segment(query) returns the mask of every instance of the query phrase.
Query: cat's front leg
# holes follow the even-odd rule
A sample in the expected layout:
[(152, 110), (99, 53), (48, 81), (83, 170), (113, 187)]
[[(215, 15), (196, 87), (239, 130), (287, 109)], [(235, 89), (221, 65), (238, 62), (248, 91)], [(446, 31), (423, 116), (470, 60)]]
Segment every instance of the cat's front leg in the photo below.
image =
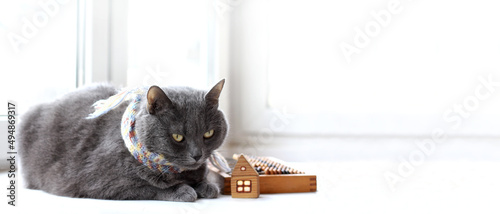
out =
[(173, 201), (184, 202), (194, 202), (197, 198), (197, 194), (195, 190), (190, 186), (186, 184), (181, 184), (179, 185), (174, 187), (167, 190), (162, 190), (157, 194), (156, 199), (159, 200)]
[[(181, 183), (183, 183), (179, 180), (168, 178), (162, 177), (165, 175), (160, 175), (152, 173), (151, 173), (147, 170), (142, 170), (137, 173), (137, 174), (140, 178), (148, 182), (152, 185), (159, 188), (164, 189), (168, 189)], [(166, 183), (165, 179), (169, 180)]]
[(206, 180), (204, 180), (194, 186), (196, 187), (194, 188), (199, 197), (204, 198), (217, 198), (219, 194), (220, 190), (219, 189), (215, 184), (211, 183)]

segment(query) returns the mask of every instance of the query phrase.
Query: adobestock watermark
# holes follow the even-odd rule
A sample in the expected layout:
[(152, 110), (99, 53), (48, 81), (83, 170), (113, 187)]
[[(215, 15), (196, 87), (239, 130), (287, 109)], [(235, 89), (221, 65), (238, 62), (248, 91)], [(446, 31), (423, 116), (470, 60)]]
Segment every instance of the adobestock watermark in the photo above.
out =
[(234, 8), (241, 4), (241, 2), (244, 0), (215, 0), (215, 3), (214, 1), (213, 6), (217, 15), (221, 18), (223, 18), (225, 17), (227, 13), (231, 12)]
[(19, 53), (23, 45), (28, 44), (31, 39), (38, 35), (39, 31), (47, 26), (52, 18), (53, 18), (61, 11), (61, 6), (67, 4), (70, 0), (41, 0), (37, 2), (39, 9), (30, 17), (22, 17), (21, 20), (22, 24), (19, 33), (11, 32), (7, 33), (7, 37), (15, 53)]
[(480, 83), (475, 89), (473, 95), (468, 96), (464, 98), (462, 103), (456, 103), (453, 107), (446, 110), (443, 115), (443, 118), (445, 122), (452, 124), (452, 129), (457, 129), (461, 125), (464, 120), (469, 118), (472, 112), (474, 112), (478, 110), (480, 106), (480, 102), (490, 98), (495, 91), (496, 91), (496, 87), (500, 87), (500, 81), (496, 82), (493, 80), (493, 76), (491, 73), (488, 77), (480, 76), (478, 79)]
[[(389, 26), (392, 21), (394, 16), (401, 13), (404, 9), (401, 0), (391, 0), (387, 3), (386, 8), (377, 11), (373, 10), (370, 13), (372, 19), (365, 23), (363, 27), (357, 26), (354, 29), (354, 36), (351, 42), (346, 42), (344, 41), (339, 44), (339, 46), (348, 64), (352, 62), (352, 58), (354, 54), (361, 54), (362, 50), (370, 45), (371, 41), (375, 38), (380, 35), (381, 31)], [(411, 1), (413, 0), (406, 0)]]
[[(194, 203), (181, 203), (177, 206), (176, 206), (174, 214), (175, 213), (194, 214), (196, 214), (205, 213), (207, 206), (208, 208), (207, 204), (206, 199), (196, 199), (198, 200)], [(221, 193), (219, 196), (220, 197)]]
[(285, 131), (286, 127), (291, 124), (295, 116), (293, 114), (289, 114), (285, 105), (281, 110), (274, 109), (272, 115), (269, 120), (266, 127), (262, 127), (255, 135), (248, 136), (243, 143), (243, 146), (255, 149), (257, 151), (261, 150), (263, 145), (267, 144), (273, 141), (275, 137), (276, 133)]
[(435, 153), (437, 146), (445, 142), (448, 136), (447, 132), (451, 130), (458, 130), (464, 121), (471, 117), (471, 114), (479, 109), (481, 105), (481, 101), (484, 101), (492, 97), (492, 96), (500, 86), (500, 81), (494, 81), (492, 73), (487, 76), (479, 76), (478, 78), (479, 84), (475, 87), (474, 91), (471, 95), (467, 96), (459, 103), (457, 103), (443, 112), (443, 119), (445, 123), (449, 124), (449, 128), (434, 128), (428, 138), (415, 141), (416, 148), (414, 149), (404, 158), (400, 162), (394, 170), (385, 171), (383, 175), (389, 187), (393, 191), (395, 191), (397, 185), (402, 182), (416, 171), (416, 168), (422, 165), (429, 157)]
[(145, 69), (146, 73), (147, 71), (147, 75), (144, 76), (142, 83), (145, 86), (153, 85), (158, 84), (162, 84), (166, 82), (171, 75), (171, 73), (166, 71), (161, 71), (160, 66), (160, 64), (155, 64), (157, 65), (153, 68), (152, 66), (146, 66)]

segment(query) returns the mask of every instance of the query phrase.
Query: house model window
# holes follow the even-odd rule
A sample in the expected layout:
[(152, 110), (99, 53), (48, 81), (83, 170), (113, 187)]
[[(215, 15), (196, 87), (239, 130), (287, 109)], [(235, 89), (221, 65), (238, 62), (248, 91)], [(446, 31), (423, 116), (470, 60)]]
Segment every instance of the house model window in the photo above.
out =
[(236, 183), (236, 189), (238, 193), (250, 193), (251, 191), (251, 181), (249, 180), (238, 180)]

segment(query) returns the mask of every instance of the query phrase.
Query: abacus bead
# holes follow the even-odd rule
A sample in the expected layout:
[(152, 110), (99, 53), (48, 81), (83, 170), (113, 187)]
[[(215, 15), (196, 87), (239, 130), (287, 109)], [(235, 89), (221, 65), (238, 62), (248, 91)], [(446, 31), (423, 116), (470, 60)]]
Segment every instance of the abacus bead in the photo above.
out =
[(266, 175), (269, 175), (270, 173), (269, 168), (266, 167), (265, 170), (264, 170)]

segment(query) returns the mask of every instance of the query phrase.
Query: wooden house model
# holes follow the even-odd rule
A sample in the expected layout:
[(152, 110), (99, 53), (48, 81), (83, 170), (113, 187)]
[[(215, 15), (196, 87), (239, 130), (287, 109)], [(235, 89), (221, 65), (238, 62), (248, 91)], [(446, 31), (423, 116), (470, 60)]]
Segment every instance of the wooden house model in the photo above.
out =
[(233, 198), (258, 198), (260, 194), (260, 190), (259, 175), (257, 171), (252, 166), (245, 157), (244, 155), (240, 155), (234, 168), (231, 177), (231, 194)]

